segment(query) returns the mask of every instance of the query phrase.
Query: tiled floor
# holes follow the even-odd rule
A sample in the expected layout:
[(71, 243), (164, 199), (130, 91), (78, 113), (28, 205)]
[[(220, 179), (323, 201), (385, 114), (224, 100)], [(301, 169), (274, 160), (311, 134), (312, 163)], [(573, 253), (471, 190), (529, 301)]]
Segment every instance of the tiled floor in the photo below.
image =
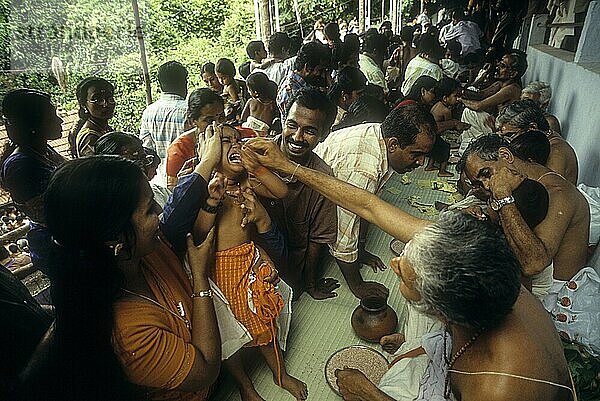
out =
[[(342, 284), (337, 297), (329, 300), (315, 301), (305, 293), (293, 306), (293, 317), (288, 342), (288, 349), (285, 354), (285, 363), (289, 373), (306, 382), (309, 390), (308, 400), (317, 401), (342, 400), (329, 387), (324, 377), (324, 366), (329, 356), (337, 350), (352, 344), (367, 344), (355, 335), (350, 324), (350, 317), (358, 302), (345, 285), (339, 269), (332, 258), (327, 258), (325, 268), (326, 276), (338, 279)], [(435, 172), (426, 172), (421, 168), (409, 174), (412, 183), (402, 186), (400, 175), (394, 174), (384, 187), (381, 196), (385, 200), (419, 217), (429, 218), (407, 204), (406, 197), (413, 195), (419, 196), (422, 203), (433, 204), (436, 200), (448, 203), (448, 193), (421, 188), (417, 185), (419, 180), (446, 181), (437, 177)], [(290, 394), (274, 385), (271, 372), (261, 359), (248, 368), (258, 393), (268, 401), (276, 401), (295, 400)], [(390, 290), (389, 306), (393, 306), (402, 322), (404, 301), (399, 292), (397, 278), (390, 269), (383, 272), (375, 273), (368, 268), (363, 268), (362, 273), (366, 280), (374, 280), (386, 285)], [(367, 249), (378, 256), (388, 265), (393, 255), (389, 246), (392, 237), (372, 225), (368, 232)], [(240, 400), (239, 395), (232, 381), (225, 376), (211, 400), (217, 401)], [(376, 349), (381, 350), (379, 346), (373, 345)]]

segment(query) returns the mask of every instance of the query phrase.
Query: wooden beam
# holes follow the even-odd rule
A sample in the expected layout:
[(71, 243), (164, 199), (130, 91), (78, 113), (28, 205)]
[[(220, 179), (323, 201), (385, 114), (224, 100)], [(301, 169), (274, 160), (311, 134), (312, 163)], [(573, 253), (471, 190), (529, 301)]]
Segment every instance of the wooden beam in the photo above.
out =
[(147, 105), (152, 104), (152, 96), (150, 79), (145, 46), (144, 42), (144, 38), (139, 14), (139, 10), (137, 0), (132, 0), (132, 4), (134, 16), (136, 27), (136, 34), (138, 41), (140, 49), (140, 60), (142, 67), (143, 74), (146, 90), (146, 99)]

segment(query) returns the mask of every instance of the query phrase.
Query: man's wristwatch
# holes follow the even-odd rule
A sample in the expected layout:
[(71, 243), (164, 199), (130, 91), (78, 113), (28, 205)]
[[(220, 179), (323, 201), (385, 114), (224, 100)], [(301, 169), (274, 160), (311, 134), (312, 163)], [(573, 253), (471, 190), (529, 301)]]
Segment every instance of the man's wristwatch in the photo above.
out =
[(515, 198), (511, 195), (500, 199), (496, 199), (492, 198), (490, 202), (490, 206), (492, 210), (497, 211), (498, 211), (504, 206), (515, 202)]

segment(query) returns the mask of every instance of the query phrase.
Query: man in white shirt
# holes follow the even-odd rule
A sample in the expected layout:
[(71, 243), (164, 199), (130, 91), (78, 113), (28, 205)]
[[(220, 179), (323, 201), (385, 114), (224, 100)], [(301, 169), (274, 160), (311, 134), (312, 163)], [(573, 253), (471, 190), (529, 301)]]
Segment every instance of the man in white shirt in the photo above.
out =
[(283, 81), (287, 76), (293, 67), (293, 61), (295, 57), (289, 59), (290, 38), (285, 32), (276, 32), (269, 38), (268, 47), (269, 57), (263, 61), (259, 67), (253, 69), (251, 72), (261, 71), (265, 73), (270, 80), (276, 83), (279, 87)]
[[(324, 141), (315, 148), (315, 152), (331, 167), (336, 178), (373, 193), (377, 193), (394, 171), (404, 173), (422, 165), (425, 155), (432, 149), (436, 128), (433, 116), (419, 105), (410, 105), (392, 111), (382, 123), (367, 123), (332, 132)], [(387, 295), (387, 289), (379, 283), (364, 281), (360, 273), (360, 264), (366, 264), (376, 269), (384, 266), (379, 258), (364, 250), (364, 244), (359, 244), (360, 217), (338, 206), (338, 230), (336, 243), (330, 246), (330, 252), (335, 258), (353, 294), (359, 298), (375, 295)]]
[(359, 55), (359, 68), (364, 73), (367, 78), (368, 83), (379, 86), (387, 93), (388, 87), (382, 67), (389, 41), (383, 34), (375, 33), (366, 35), (363, 44), (363, 53)]
[(440, 34), (441, 42), (446, 43), (451, 40), (456, 39), (461, 45), (461, 56), (476, 52), (477, 50), (481, 49), (480, 39), (483, 35), (483, 33), (479, 27), (475, 22), (464, 20), (464, 16), (460, 10), (454, 10), (452, 17), (452, 21), (449, 28), (444, 31), (444, 35), (442, 39), (442, 31)]
[(443, 75), (442, 69), (438, 64), (440, 58), (443, 50), (440, 46), (436, 37), (428, 33), (421, 34), (418, 46), (418, 55), (410, 61), (406, 69), (404, 81), (401, 88), (401, 92), (405, 95), (407, 95), (415, 82), (420, 76), (427, 75), (439, 81)]

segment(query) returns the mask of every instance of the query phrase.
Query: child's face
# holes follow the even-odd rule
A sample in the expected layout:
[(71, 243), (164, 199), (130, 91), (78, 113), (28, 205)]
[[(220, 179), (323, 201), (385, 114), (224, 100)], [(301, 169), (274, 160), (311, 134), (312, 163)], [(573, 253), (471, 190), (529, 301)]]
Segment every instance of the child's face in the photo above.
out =
[(259, 94), (257, 90), (249, 85), (248, 86), (248, 92), (253, 98), (257, 99), (259, 98)]
[(216, 75), (219, 81), (222, 85), (230, 85), (231, 83), (231, 77), (227, 75), (223, 74), (219, 72), (216, 72)]
[(223, 128), (222, 141), (222, 155), (219, 169), (226, 177), (233, 178), (240, 175), (245, 170), (241, 162), (240, 147), (241, 149), (240, 133), (234, 129), (227, 126)]
[(267, 52), (263, 46), (260, 51), (256, 52), (255, 55), (255, 60), (260, 61), (261, 61), (267, 57)]
[(451, 108), (455, 106), (458, 102), (457, 97), (458, 99), (458, 93), (456, 90), (449, 95), (444, 97), (444, 102), (447, 106)]

